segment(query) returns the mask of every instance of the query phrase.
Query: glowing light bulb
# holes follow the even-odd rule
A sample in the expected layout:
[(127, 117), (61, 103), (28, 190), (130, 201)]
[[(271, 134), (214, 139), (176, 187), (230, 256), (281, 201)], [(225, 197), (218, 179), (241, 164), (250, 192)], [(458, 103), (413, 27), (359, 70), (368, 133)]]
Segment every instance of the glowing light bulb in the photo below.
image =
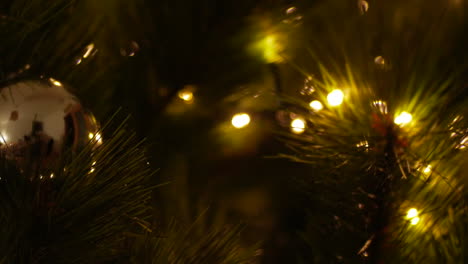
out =
[(291, 131), (296, 134), (300, 134), (304, 132), (305, 130), (306, 124), (304, 120), (305, 119), (299, 118), (295, 118), (297, 119), (292, 120), (291, 125)]
[(323, 105), (320, 101), (316, 100), (312, 101), (311, 101), (309, 105), (310, 107), (316, 111), (319, 111), (323, 109)]
[(327, 99), (330, 106), (338, 106), (342, 104), (344, 98), (344, 94), (341, 90), (337, 89), (334, 90), (328, 94)]
[(395, 116), (394, 123), (400, 126), (403, 126), (411, 122), (412, 120), (412, 115), (410, 113), (406, 112), (402, 112), (397, 116), (396, 117)]
[(178, 95), (179, 98), (187, 102), (189, 102), (193, 100), (193, 93), (191, 91), (185, 90), (183, 90), (179, 92)]
[(419, 214), (417, 209), (416, 208), (412, 208), (408, 210), (406, 218), (408, 219), (412, 219), (418, 217), (418, 213)]
[(247, 126), (250, 122), (250, 116), (246, 113), (239, 113), (235, 115), (234, 115), (231, 121), (231, 122), (234, 127), (239, 129)]
[(427, 165), (422, 171), (423, 173), (427, 175), (431, 173), (432, 169), (432, 166), (431, 165)]
[(415, 225), (419, 223), (420, 219), (419, 217), (415, 217), (411, 219), (410, 222), (412, 225)]
[(56, 86), (62, 86), (62, 83), (58, 81), (53, 78), (49, 78), (49, 81)]
[(88, 136), (88, 137), (90, 140), (94, 138), (94, 134), (93, 133), (89, 133)]

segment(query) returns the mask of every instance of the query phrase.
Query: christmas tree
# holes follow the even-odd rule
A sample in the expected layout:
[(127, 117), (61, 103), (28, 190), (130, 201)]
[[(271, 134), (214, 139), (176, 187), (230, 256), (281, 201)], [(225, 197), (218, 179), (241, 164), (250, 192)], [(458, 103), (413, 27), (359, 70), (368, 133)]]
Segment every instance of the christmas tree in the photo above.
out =
[(467, 110), (468, 42), (465, 1), (341, 1), (337, 0), (293, 1), (279, 0), (241, 1), (178, 1), (11, 0), (0, 3), (0, 263), (464, 263), (467, 231), (465, 192), (468, 135)]

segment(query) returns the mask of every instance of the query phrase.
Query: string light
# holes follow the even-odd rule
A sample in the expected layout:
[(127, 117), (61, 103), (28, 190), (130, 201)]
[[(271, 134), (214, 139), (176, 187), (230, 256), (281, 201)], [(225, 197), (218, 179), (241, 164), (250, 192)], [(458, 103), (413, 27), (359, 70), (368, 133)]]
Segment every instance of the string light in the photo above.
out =
[(56, 86), (62, 86), (62, 83), (58, 81), (53, 78), (49, 78), (49, 81)]
[(420, 220), (419, 215), (419, 213), (417, 209), (416, 208), (412, 208), (408, 210), (406, 217), (406, 219), (410, 220), (410, 222), (413, 226), (414, 225), (418, 224)]
[(245, 127), (249, 124), (251, 120), (249, 115), (246, 113), (238, 113), (233, 116), (231, 122), (234, 127), (239, 129)]
[(427, 175), (431, 173), (432, 169), (432, 166), (431, 165), (427, 165), (422, 171), (423, 173)]
[(292, 120), (291, 125), (291, 131), (296, 134), (300, 134), (304, 132), (305, 130), (306, 124), (304, 120), (305, 119), (299, 118), (295, 118), (297, 119)]
[(395, 117), (394, 122), (396, 124), (400, 126), (403, 126), (410, 123), (412, 120), (412, 115), (410, 113), (406, 112), (402, 112), (397, 116)]
[(383, 114), (387, 114), (388, 112), (388, 110), (386, 102), (381, 100), (377, 100), (372, 102), (372, 105), (379, 110), (379, 112)]
[(334, 90), (328, 94), (327, 99), (330, 106), (338, 106), (342, 104), (344, 98), (344, 94), (341, 90), (337, 89)]
[(193, 99), (193, 93), (191, 91), (185, 90), (181, 90), (183, 91), (179, 91), (178, 96), (181, 99), (187, 102), (191, 102)]
[(316, 111), (319, 111), (323, 109), (323, 105), (320, 101), (316, 100), (314, 100), (310, 102), (309, 106)]

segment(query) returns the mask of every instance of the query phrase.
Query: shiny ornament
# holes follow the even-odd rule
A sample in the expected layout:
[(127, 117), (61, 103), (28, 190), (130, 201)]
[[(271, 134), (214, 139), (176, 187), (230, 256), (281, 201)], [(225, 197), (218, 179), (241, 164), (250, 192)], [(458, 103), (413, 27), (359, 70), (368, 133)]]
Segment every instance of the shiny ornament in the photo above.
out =
[(15, 162), (21, 169), (34, 167), (34, 171), (44, 168), (48, 168), (60, 158), (65, 149), (71, 149), (76, 150), (92, 141), (96, 145), (102, 142), (98, 125), (93, 115), (84, 109), (77, 98), (64, 88), (63, 84), (57, 80), (51, 78), (47, 80), (28, 80), (12, 83), (0, 89), (0, 155)]

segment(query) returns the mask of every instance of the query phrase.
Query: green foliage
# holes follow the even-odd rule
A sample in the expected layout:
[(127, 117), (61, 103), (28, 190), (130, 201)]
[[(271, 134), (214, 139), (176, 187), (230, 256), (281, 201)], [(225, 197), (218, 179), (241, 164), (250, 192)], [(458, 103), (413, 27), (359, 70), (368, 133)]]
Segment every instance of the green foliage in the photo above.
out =
[[(424, 4), (420, 1), (398, 1), (387, 4), (370, 2), (369, 10), (361, 15), (356, 6), (346, 5), (338, 1), (320, 1), (307, 10), (303, 27), (293, 39), (298, 40), (302, 48), (288, 56), (292, 65), (310, 79), (316, 90), (308, 99), (287, 99), (290, 109), (307, 120), (307, 131), (301, 135), (281, 134), (293, 152), (280, 156), (312, 165), (313, 174), (298, 178), (297, 183), (310, 199), (308, 225), (302, 237), (311, 244), (312, 263), (359, 263), (367, 261), (374, 263), (383, 260), (387, 263), (463, 263), (465, 255), (467, 231), (466, 210), (466, 155), (461, 144), (468, 135), (466, 119), (468, 98), (466, 91), (467, 53), (460, 43), (468, 44), (463, 29), (466, 25), (466, 15), (451, 3)], [(342, 105), (335, 107), (327, 105), (327, 95), (334, 89), (342, 89), (346, 97)], [(394, 118), (403, 111), (411, 112), (414, 121), (402, 127), (393, 124)], [(419, 211), (419, 222), (413, 226), (405, 216), (408, 210), (414, 207)], [(308, 105), (309, 100), (320, 100), (326, 107), (320, 111), (312, 111)], [(376, 56), (382, 56), (384, 61), (375, 62)], [(332, 20), (330, 14), (342, 18)]]
[(18, 171), (10, 164), (3, 162), (1, 169), (1, 227), (0, 246), (2, 263), (98, 263), (124, 258), (127, 254), (125, 250), (126, 232), (143, 232), (139, 222), (148, 221), (151, 216), (151, 208), (149, 204), (151, 190), (156, 187), (148, 183), (153, 171), (147, 163), (142, 144), (137, 141), (134, 133), (129, 132), (124, 125), (111, 132), (103, 145), (95, 149), (91, 144), (78, 154), (73, 154), (64, 160), (62, 165), (57, 169), (37, 177), (31, 177)]

